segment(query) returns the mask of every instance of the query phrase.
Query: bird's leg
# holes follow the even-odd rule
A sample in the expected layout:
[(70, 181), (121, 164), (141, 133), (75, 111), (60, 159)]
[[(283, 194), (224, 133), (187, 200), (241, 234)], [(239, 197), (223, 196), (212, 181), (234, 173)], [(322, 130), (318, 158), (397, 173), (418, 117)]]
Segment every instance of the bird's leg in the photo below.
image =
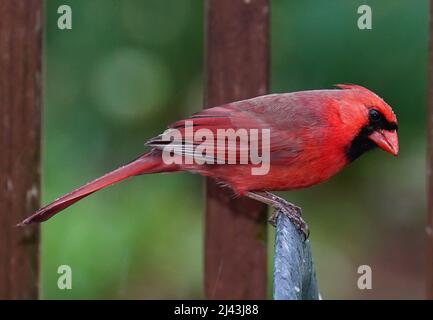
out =
[(275, 227), (277, 223), (278, 216), (282, 213), (286, 215), (291, 221), (304, 235), (307, 240), (309, 236), (309, 230), (308, 226), (302, 218), (301, 216), (302, 210), (298, 207), (282, 198), (268, 192), (248, 192), (247, 195), (248, 197), (266, 204), (272, 206), (275, 210), (271, 216), (268, 221)]

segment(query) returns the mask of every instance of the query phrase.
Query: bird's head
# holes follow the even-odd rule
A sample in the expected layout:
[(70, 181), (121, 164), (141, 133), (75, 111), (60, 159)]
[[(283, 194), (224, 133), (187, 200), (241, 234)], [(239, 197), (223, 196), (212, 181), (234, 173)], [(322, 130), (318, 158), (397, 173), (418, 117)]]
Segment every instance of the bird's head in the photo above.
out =
[(350, 160), (354, 160), (366, 151), (378, 147), (396, 156), (398, 155), (399, 149), (397, 130), (398, 130), (397, 119), (391, 107), (382, 99), (370, 90), (358, 85), (341, 84), (337, 86), (343, 89), (346, 103), (352, 106), (349, 108), (344, 108), (343, 114), (347, 115), (347, 120), (351, 121), (351, 124), (354, 128), (354, 136), (350, 145), (346, 152)]

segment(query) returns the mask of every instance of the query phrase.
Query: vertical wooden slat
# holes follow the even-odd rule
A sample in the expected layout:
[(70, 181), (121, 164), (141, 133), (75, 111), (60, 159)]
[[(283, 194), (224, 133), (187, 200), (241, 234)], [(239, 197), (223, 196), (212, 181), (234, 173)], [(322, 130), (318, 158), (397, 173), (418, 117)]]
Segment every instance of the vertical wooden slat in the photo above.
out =
[(433, 299), (433, 0), (430, 0), (430, 5), (429, 44), (429, 78), (428, 101), (428, 129), (427, 138), (428, 142), (427, 147), (428, 160), (427, 167), (428, 192), (427, 196), (428, 200), (428, 220), (426, 228), (427, 236), (427, 265), (426, 269), (427, 273), (427, 299)]
[(39, 263), (38, 259), (39, 243), (39, 228), (36, 226), (21, 228), (14, 226), (39, 206), (40, 190), (40, 136), (42, 84), (41, 68), (42, 54), (42, 0), (0, 0), (0, 7), (0, 299), (33, 299), (38, 297)]
[[(232, 192), (217, 186), (213, 181), (207, 180), (207, 191), (205, 253), (205, 296), (210, 299), (262, 299), (266, 298), (267, 282), (266, 229), (266, 206), (251, 200), (243, 198), (234, 199)], [(206, 15), (206, 83), (205, 105), (209, 107), (268, 93), (269, 73), (269, 0), (207, 0)]]

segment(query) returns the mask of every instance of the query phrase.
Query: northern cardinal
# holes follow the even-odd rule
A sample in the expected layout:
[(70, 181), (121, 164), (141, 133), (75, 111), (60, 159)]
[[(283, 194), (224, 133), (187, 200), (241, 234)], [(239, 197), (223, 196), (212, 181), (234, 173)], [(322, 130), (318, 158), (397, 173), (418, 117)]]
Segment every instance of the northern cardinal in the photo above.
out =
[[(179, 130), (180, 135), (168, 140), (164, 134), (150, 140), (146, 143), (152, 149), (133, 161), (61, 197), (34, 213), (19, 225), (44, 221), (83, 198), (101, 189), (132, 176), (145, 174), (165, 172), (188, 171), (211, 177), (234, 190), (237, 195), (246, 196), (273, 206), (288, 214), (294, 223), (305, 233), (306, 226), (301, 217), (298, 208), (267, 191), (290, 190), (311, 186), (329, 179), (365, 152), (378, 147), (394, 155), (398, 155), (397, 119), (390, 106), (373, 92), (360, 85), (338, 85), (339, 89), (303, 91), (299, 92), (266, 95), (203, 110), (187, 119), (176, 122), (170, 126), (168, 130)], [(172, 153), (184, 160), (193, 155), (194, 150), (200, 142), (183, 128), (187, 121), (192, 123), (192, 132), (202, 129), (215, 134), (220, 129), (248, 129), (269, 130), (269, 171), (262, 175), (252, 175), (251, 169), (258, 166), (250, 162), (242, 164), (201, 164), (189, 161), (178, 163), (166, 163), (162, 156), (164, 148), (170, 145)], [(227, 145), (221, 146), (217, 144), (212, 151), (214, 155), (225, 154), (235, 148), (239, 151), (251, 148), (252, 140), (249, 144)], [(185, 148), (187, 138), (192, 140), (191, 148)]]

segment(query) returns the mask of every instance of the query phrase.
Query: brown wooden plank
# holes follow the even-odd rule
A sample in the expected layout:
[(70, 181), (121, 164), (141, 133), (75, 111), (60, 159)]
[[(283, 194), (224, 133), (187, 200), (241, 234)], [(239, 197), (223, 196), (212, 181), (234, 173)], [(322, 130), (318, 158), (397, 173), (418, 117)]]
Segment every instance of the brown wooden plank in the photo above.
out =
[(0, 0), (0, 7), (0, 299), (33, 299), (38, 297), (39, 263), (38, 259), (39, 249), (39, 228), (35, 226), (23, 228), (14, 227), (18, 222), (40, 205), (40, 136), (42, 84), (41, 66), (42, 62), (42, 32), (43, 20), (41, 0)]
[[(207, 190), (205, 252), (205, 294), (208, 299), (262, 299), (266, 298), (267, 282), (266, 221), (266, 206), (246, 198), (233, 199), (233, 193), (216, 185), (212, 180), (207, 180)], [(206, 85), (205, 104), (210, 107), (229, 102), (265, 94), (269, 91), (269, 12), (270, 8), (268, 0), (208, 0), (206, 10)]]
[(427, 259), (426, 263), (427, 281), (427, 299), (433, 299), (433, 0), (430, 0), (430, 13), (429, 36), (429, 78), (428, 101), (428, 129), (427, 138), (428, 142), (427, 147), (428, 161), (427, 166), (428, 194), (427, 192), (428, 204), (428, 220), (426, 228), (427, 238)]

